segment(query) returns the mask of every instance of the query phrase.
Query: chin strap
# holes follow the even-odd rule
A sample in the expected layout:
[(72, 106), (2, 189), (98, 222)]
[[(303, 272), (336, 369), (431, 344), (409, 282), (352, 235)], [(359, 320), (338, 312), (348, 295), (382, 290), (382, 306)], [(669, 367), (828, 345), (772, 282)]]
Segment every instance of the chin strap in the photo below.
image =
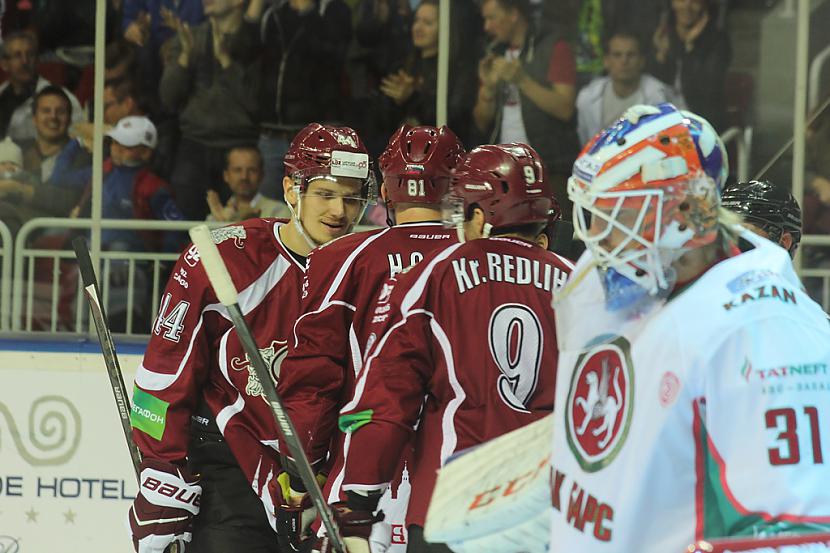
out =
[(482, 230), (482, 238), (489, 238), (493, 227), (490, 223), (485, 223)]
[(396, 223), (393, 221), (388, 200), (385, 200), (384, 205), (385, 203), (386, 215), (386, 222), (389, 227), (393, 227)]

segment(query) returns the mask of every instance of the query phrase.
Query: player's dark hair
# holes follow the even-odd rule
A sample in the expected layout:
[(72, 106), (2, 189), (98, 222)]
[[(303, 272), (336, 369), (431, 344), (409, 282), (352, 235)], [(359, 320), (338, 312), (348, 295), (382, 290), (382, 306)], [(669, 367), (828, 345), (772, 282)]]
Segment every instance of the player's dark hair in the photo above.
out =
[(501, 236), (510, 234), (515, 235), (528, 240), (534, 240), (544, 231), (547, 226), (546, 221), (541, 223), (534, 223), (515, 225), (493, 229), (490, 236)]
[(65, 102), (69, 119), (71, 120), (72, 114), (72, 105), (68, 95), (66, 93), (61, 87), (53, 85), (48, 85), (35, 94), (32, 104), (32, 114), (34, 115), (37, 111), (40, 99), (46, 96), (56, 96), (62, 98)]

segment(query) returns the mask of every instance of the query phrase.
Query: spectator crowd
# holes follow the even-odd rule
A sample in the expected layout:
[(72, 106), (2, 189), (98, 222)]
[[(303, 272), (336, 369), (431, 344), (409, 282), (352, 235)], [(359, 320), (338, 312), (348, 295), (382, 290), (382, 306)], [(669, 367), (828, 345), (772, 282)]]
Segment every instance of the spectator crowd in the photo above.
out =
[[(282, 159), (295, 132), (311, 121), (352, 126), (365, 138), (371, 153), (377, 155), (399, 124), (435, 124), (439, 17), (439, 0), (110, 0), (108, 4), (104, 117), (106, 129), (103, 205), (104, 217), (236, 221), (254, 216), (285, 216)], [(669, 101), (700, 113), (724, 131), (725, 74), (730, 60), (730, 39), (718, 25), (720, 4), (712, 0), (453, 0), (451, 7), (448, 124), (469, 148), (482, 143), (527, 142), (540, 153), (568, 218), (566, 182), (581, 144), (633, 104)], [(2, 21), (0, 108), (0, 158), (6, 167), (0, 180), (0, 218), (14, 231), (34, 216), (82, 216), (89, 213), (92, 130), (90, 122), (94, 1), (77, 2), (69, 12), (58, 0), (8, 5)], [(155, 249), (165, 242), (149, 234), (146, 241), (129, 236), (130, 249)], [(60, 32), (59, 19), (76, 21), (74, 33)], [(124, 247), (125, 242), (112, 232), (104, 247)]]

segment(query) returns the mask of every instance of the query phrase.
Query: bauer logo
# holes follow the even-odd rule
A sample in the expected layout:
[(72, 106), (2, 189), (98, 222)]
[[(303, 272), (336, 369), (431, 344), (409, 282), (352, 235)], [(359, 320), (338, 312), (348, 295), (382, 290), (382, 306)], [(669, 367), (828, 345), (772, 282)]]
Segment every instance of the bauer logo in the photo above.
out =
[(161, 440), (165, 431), (166, 421), (166, 413), (169, 406), (169, 403), (157, 398), (146, 392), (137, 388), (134, 388), (132, 411), (130, 418), (132, 427), (145, 433), (157, 440)]
[(565, 409), (567, 441), (581, 467), (588, 472), (596, 472), (611, 463), (621, 449), (627, 436), (633, 410), (633, 369), (630, 357), (630, 345), (624, 337), (603, 337), (601, 342), (595, 342), (578, 358), (571, 382)]

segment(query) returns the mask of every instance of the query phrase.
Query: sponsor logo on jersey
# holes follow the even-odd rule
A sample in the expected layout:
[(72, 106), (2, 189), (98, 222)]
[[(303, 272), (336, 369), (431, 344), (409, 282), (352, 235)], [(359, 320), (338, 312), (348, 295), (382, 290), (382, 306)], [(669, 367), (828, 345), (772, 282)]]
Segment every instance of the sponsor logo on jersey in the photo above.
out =
[[(287, 354), (287, 341), (274, 340), (268, 348), (259, 348), (259, 351), (268, 369), (275, 384), (279, 377), (279, 372), (281, 364)], [(258, 378), (247, 354), (242, 357), (235, 357), (230, 360), (231, 368), (236, 371), (248, 370), (248, 378), (244, 393), (252, 397), (256, 397), (260, 396), (267, 401), (264, 395), (262, 384)]]
[(212, 230), (211, 233), (214, 243), (218, 245), (228, 240), (234, 240), (234, 244), (238, 249), (242, 249), (244, 246), (244, 242), (247, 236), (247, 233), (245, 228), (241, 226), (228, 226)]
[(190, 246), (183, 258), (186, 264), (191, 267), (195, 267), (200, 261), (200, 256), (197, 248), (195, 244)]
[(599, 337), (579, 356), (572, 376), (565, 410), (567, 441), (577, 461), (586, 472), (595, 472), (601, 470), (613, 461), (623, 446), (628, 432), (633, 411), (633, 368), (630, 357), (630, 343), (623, 337)]
[(785, 379), (809, 376), (828, 376), (828, 366), (824, 363), (813, 363), (782, 365), (770, 368), (754, 368), (751, 361), (747, 359), (744, 365), (741, 369), (741, 374), (747, 382), (758, 380), (764, 380)]
[(750, 288), (739, 295), (734, 296), (731, 300), (723, 304), (723, 309), (728, 312), (741, 307), (749, 303), (753, 303), (757, 301), (770, 300), (776, 300), (782, 303), (795, 305), (797, 302), (795, 292), (783, 287), (772, 285), (764, 285), (756, 287)]
[(138, 388), (134, 388), (133, 401), (131, 408), (130, 422), (132, 427), (143, 432), (148, 435), (157, 440), (161, 440), (165, 431), (166, 423), (166, 413), (170, 404)]
[(395, 278), (391, 282), (383, 283), (382, 286), (381, 292), (377, 301), (378, 304), (380, 305), (384, 304), (388, 302), (394, 289), (394, 284)]

